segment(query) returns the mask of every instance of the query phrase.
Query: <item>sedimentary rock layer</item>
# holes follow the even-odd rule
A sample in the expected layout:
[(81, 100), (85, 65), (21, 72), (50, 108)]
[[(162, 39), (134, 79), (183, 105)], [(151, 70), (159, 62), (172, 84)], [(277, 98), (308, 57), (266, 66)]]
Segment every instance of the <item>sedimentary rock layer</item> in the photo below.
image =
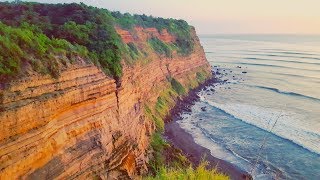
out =
[[(124, 74), (118, 84), (113, 79), (108, 77), (97, 67), (92, 64), (79, 63), (71, 66), (61, 73), (60, 77), (56, 79), (38, 74), (11, 82), (0, 90), (0, 179), (14, 179), (18, 178), (37, 179), (45, 179), (88, 178), (99, 177), (105, 179), (134, 177), (146, 171), (146, 164), (148, 160), (148, 153), (149, 139), (155, 128), (154, 123), (145, 116), (144, 103), (154, 104), (162, 90), (169, 86), (168, 77), (173, 77), (184, 85), (188, 85), (190, 78), (195, 78), (197, 72), (202, 71), (210, 72), (210, 68), (194, 30), (192, 30), (195, 46), (194, 52), (188, 56), (175, 55), (171, 58), (154, 55), (150, 56), (150, 63), (137, 63), (133, 66), (123, 65)], [(165, 30), (161, 32), (148, 29), (136, 28), (138, 37), (134, 39), (130, 33), (120, 29), (116, 30), (122, 37), (124, 42), (142, 41), (151, 36), (156, 36), (166, 42), (174, 41), (174, 37)]]

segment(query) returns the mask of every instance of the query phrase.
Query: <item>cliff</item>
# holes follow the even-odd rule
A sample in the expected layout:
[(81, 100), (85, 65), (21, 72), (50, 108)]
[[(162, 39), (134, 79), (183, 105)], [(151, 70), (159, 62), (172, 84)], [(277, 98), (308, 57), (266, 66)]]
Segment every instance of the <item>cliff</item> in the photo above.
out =
[[(128, 31), (117, 25), (116, 29), (124, 43), (135, 43), (139, 48), (148, 50), (148, 55), (138, 56), (134, 63), (130, 64), (123, 60), (121, 62), (123, 68), (121, 78), (113, 78), (105, 74), (100, 67), (85, 61), (80, 58), (74, 63), (61, 70), (59, 77), (55, 78), (47, 74), (31, 73), (27, 76), (14, 79), (2, 85), (0, 92), (0, 179), (14, 179), (18, 178), (35, 179), (70, 179), (77, 178), (84, 179), (98, 177), (104, 179), (119, 179), (133, 178), (146, 172), (150, 154), (149, 144), (151, 135), (156, 129), (156, 117), (162, 118), (168, 111), (161, 112), (157, 109), (159, 100), (167, 91), (170, 95), (167, 105), (171, 106), (180, 94), (172, 91), (172, 79), (178, 81), (187, 91), (195, 87), (210, 75), (210, 68), (194, 29), (191, 29), (191, 37), (195, 47), (189, 55), (182, 55), (174, 51), (170, 57), (156, 53), (147, 44), (148, 39), (156, 37), (164, 42), (176, 42), (176, 36), (169, 33), (166, 28), (159, 32), (156, 28), (147, 28), (136, 26), (134, 30)], [(146, 107), (150, 108), (150, 111), (146, 111)]]

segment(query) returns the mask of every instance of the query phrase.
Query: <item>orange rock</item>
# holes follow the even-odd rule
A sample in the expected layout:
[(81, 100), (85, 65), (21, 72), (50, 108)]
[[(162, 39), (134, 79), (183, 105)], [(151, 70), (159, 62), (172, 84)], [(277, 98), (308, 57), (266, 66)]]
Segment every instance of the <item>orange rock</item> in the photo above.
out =
[[(53, 80), (50, 76), (36, 75), (11, 82), (6, 88), (0, 91), (0, 143), (0, 179), (15, 179), (19, 178), (40, 179), (65, 179), (78, 178), (83, 179), (98, 176), (105, 179), (115, 177), (134, 177), (140, 172), (145, 172), (147, 158), (146, 156), (149, 144), (150, 136), (155, 129), (154, 123), (145, 116), (144, 103), (154, 104), (162, 90), (169, 86), (167, 79), (169, 75), (175, 78), (185, 85), (190, 84), (190, 79), (194, 79), (198, 71), (203, 70), (210, 72), (210, 68), (194, 30), (192, 35), (196, 45), (194, 51), (189, 57), (183, 57), (176, 54), (171, 58), (159, 57), (154, 53), (149, 56), (150, 62), (145, 64), (137, 63), (133, 66), (128, 66), (123, 63), (123, 75), (121, 79), (121, 87), (117, 88), (115, 80), (108, 77), (98, 68), (90, 63), (86, 65), (79, 63), (62, 72), (60, 78)], [(126, 42), (147, 40), (150, 34), (162, 37), (163, 41), (173, 41), (173, 37), (165, 30), (160, 33), (154, 29), (144, 29), (137, 27), (138, 40), (136, 40), (127, 32), (117, 29), (117, 31)]]
[(121, 28), (117, 27), (115, 28), (117, 32), (121, 37), (123, 41), (123, 42), (127, 44), (127, 43), (134, 42), (134, 41), (133, 37), (129, 31), (123, 30)]
[(167, 29), (162, 29), (160, 33), (159, 33), (158, 29), (154, 28), (145, 28), (137, 26), (135, 27), (134, 28), (134, 32), (137, 36), (135, 40), (133, 37), (132, 32), (130, 32), (126, 30), (121, 29), (120, 27), (116, 27), (116, 30), (117, 32), (121, 37), (124, 43), (129, 44), (127, 43), (139, 41), (145, 41), (150, 38), (153, 37), (155, 37), (167, 43), (171, 43), (175, 42), (176, 38), (167, 31)]
[(174, 42), (175, 42), (175, 37), (172, 35), (168, 33), (167, 29), (163, 29), (160, 34), (160, 35), (159, 39), (167, 43)]

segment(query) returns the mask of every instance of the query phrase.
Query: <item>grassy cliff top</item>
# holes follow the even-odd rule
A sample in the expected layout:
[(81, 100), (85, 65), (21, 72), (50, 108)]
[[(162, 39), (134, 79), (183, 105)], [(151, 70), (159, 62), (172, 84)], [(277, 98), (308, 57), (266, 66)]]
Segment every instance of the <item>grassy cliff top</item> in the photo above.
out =
[(149, 27), (154, 27), (159, 30), (166, 29), (177, 38), (173, 44), (163, 44), (155, 40), (151, 43), (158, 48), (177, 47), (182, 55), (186, 55), (192, 52), (193, 48), (193, 43), (190, 32), (190, 27), (185, 21), (181, 20), (159, 18), (143, 15), (131, 15), (127, 13), (123, 14), (81, 4), (51, 4), (29, 3), (25, 2), (21, 3), (11, 3), (5, 2), (0, 4), (0, 79), (9, 79), (13, 77), (24, 75), (26, 67), (40, 73), (48, 73), (55, 77), (59, 76), (59, 71), (64, 67), (80, 58), (94, 63), (102, 68), (105, 73), (117, 79), (122, 76), (121, 60), (127, 57), (134, 59), (132, 55), (132, 51), (136, 52), (140, 51), (132, 44), (128, 45), (123, 42), (115, 30), (115, 26), (119, 26), (122, 28), (130, 31), (134, 26)]

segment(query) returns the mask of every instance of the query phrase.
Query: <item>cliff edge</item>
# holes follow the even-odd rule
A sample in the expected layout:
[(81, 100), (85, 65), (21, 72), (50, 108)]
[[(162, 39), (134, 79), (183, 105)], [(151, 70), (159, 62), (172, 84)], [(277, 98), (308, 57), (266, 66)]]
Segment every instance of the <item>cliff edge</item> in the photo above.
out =
[[(33, 66), (21, 62), (21, 68), (28, 75), (12, 77), (5, 73), (0, 89), (0, 179), (12, 178), (45, 179), (69, 179), (78, 178), (82, 179), (98, 177), (104, 179), (120, 179), (133, 178), (147, 172), (147, 166), (150, 156), (150, 137), (156, 130), (162, 128), (162, 120), (173, 106), (177, 98), (197, 86), (211, 76), (211, 70), (194, 28), (190, 27), (190, 36), (192, 43), (192, 50), (188, 53), (182, 53), (177, 46), (178, 36), (166, 28), (146, 27), (137, 24), (130, 28), (126, 28), (115, 22), (114, 27), (125, 48), (129, 49), (127, 54), (122, 54), (120, 64), (122, 69), (121, 76), (106, 72), (101, 63), (95, 63), (80, 55), (74, 55), (73, 61), (60, 68), (58, 76), (53, 76), (47, 73), (40, 73), (32, 68)], [(60, 67), (60, 60), (71, 57), (54, 55), (54, 59)], [(163, 44), (168, 45), (170, 52), (160, 50)]]

